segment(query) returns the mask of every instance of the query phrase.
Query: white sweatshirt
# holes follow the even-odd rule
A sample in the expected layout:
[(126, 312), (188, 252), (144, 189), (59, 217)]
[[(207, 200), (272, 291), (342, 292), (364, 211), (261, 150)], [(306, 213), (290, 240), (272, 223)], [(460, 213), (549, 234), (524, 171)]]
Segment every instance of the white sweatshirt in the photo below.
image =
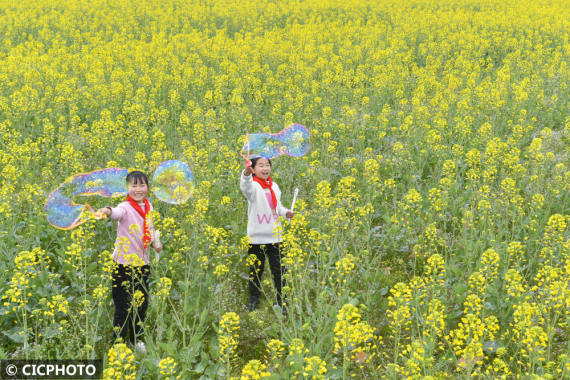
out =
[(280, 226), (278, 216), (285, 217), (288, 211), (280, 202), (281, 192), (277, 184), (273, 182), (272, 187), (277, 200), (276, 214), (274, 209), (270, 205), (272, 202), (271, 194), (269, 189), (263, 189), (260, 184), (253, 180), (253, 175), (245, 176), (242, 171), (240, 183), (240, 188), (242, 192), (248, 200), (248, 220), (247, 233), (251, 240), (251, 244), (269, 244), (281, 242), (281, 234), (275, 234), (274, 230), (276, 226)]

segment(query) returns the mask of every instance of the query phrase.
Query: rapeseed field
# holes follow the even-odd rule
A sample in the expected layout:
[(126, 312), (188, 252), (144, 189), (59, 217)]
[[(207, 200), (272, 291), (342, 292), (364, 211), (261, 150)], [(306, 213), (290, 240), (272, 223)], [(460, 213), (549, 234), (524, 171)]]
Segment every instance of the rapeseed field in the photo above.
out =
[[(570, 10), (567, 1), (411, 0), (401, 1), (139, 0), (0, 0), (0, 324), (1, 334), (0, 359), (104, 359), (105, 379), (212, 379), (545, 378), (570, 378), (570, 199), (568, 85)], [(49, 226), (43, 206), (50, 192), (72, 175), (108, 167), (138, 169), (150, 174), (164, 160), (186, 161), (195, 177), (193, 198), (182, 206), (156, 202), (155, 226), (161, 230), (164, 250), (152, 264), (150, 306), (145, 324), (147, 353), (143, 355), (124, 343), (113, 344), (112, 328), (111, 273), (115, 223), (90, 221), (68, 232)], [(293, 220), (283, 223), (288, 316), (273, 305), (274, 289), (268, 272), (262, 282), (265, 297), (257, 311), (247, 313), (247, 203), (238, 186), (244, 159), (239, 155), (246, 133), (277, 132), (294, 122), (306, 126), (311, 134), (311, 149), (301, 158), (282, 156), (274, 160), (272, 176), (281, 185), (283, 205), (290, 206), (294, 187), (300, 189)], [(97, 208), (120, 201), (90, 196), (89, 203)]]

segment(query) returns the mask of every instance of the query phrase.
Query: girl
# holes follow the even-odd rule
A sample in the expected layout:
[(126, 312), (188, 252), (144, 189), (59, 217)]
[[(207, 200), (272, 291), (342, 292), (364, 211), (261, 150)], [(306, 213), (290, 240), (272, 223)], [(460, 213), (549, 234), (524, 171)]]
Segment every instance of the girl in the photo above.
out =
[(282, 301), (281, 290), (285, 282), (281, 279), (286, 270), (281, 264), (280, 242), (282, 241), (280, 234), (275, 229), (280, 227), (278, 216), (292, 218), (294, 213), (282, 206), (280, 199), (281, 192), (277, 184), (273, 182), (270, 176), (271, 168), (271, 160), (261, 157), (256, 157), (247, 162), (241, 176), (240, 188), (248, 201), (248, 220), (247, 233), (251, 241), (248, 253), (257, 257), (256, 263), (250, 267), (249, 284), (249, 295), (248, 310), (252, 311), (258, 308), (260, 292), (260, 280), (263, 273), (266, 254), (268, 258), (277, 294), (277, 304), (281, 306), (284, 313), (286, 313), (285, 305)]
[(119, 336), (126, 342), (128, 337), (128, 341), (136, 347), (143, 354), (147, 350), (142, 339), (144, 322), (148, 305), (148, 296), (150, 269), (149, 264), (149, 246), (153, 246), (158, 253), (162, 250), (162, 244), (151, 241), (154, 234), (150, 212), (154, 208), (146, 198), (148, 191), (148, 177), (140, 171), (132, 171), (126, 177), (128, 192), (126, 200), (114, 208), (107, 206), (98, 210), (98, 212), (118, 221), (117, 235), (113, 257), (116, 265), (112, 275), (112, 295), (115, 306), (115, 310), (113, 323), (115, 338)]

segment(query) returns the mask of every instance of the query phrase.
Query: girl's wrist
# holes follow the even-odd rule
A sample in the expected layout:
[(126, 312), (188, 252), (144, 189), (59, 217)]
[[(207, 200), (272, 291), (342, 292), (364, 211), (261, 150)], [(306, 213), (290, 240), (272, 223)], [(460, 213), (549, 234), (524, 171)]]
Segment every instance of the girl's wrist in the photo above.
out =
[(109, 206), (105, 206), (105, 209), (109, 210), (108, 211), (107, 215), (110, 216), (112, 213), (112, 208)]

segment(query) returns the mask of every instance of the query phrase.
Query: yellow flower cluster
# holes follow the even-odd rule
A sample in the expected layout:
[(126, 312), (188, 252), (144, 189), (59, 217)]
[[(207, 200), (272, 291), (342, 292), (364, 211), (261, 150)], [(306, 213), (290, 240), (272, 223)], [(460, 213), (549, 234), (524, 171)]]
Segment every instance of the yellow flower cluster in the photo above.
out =
[(416, 340), (410, 345), (408, 345), (406, 350), (402, 353), (408, 357), (404, 360), (404, 366), (399, 371), (399, 373), (407, 378), (416, 378), (420, 377), (423, 368), (432, 366), (434, 358), (426, 355), (426, 350), (422, 342)]
[(227, 312), (221, 318), (218, 332), (218, 336), (220, 360), (225, 363), (229, 363), (233, 359), (237, 345), (237, 340), (239, 335), (240, 319), (236, 313), (232, 312)]
[[(273, 362), (277, 361), (283, 356), (284, 352), (284, 348), (285, 344), (280, 340), (276, 339), (272, 339), (268, 342), (267, 347), (267, 351), (266, 358), (268, 362)], [(278, 364), (275, 365), (278, 367)]]
[(158, 364), (160, 378), (164, 380), (180, 379), (182, 377), (179, 375), (177, 375), (177, 365), (175, 361), (172, 357), (166, 357), (168, 358), (161, 359)]
[(445, 262), (442, 256), (438, 254), (434, 254), (428, 258), (426, 265), (425, 272), (426, 280), (426, 284), (436, 291), (441, 290), (444, 284), (446, 276)]
[(354, 359), (359, 353), (370, 353), (365, 362), (367, 362), (373, 357), (371, 350), (376, 348), (376, 340), (374, 334), (374, 330), (368, 323), (361, 321), (361, 316), (358, 311), (357, 307), (351, 304), (345, 304), (339, 311), (337, 317), (337, 322), (334, 329), (335, 336), (334, 337), (335, 344), (334, 348), (336, 352), (342, 352), (345, 358)]
[(30, 280), (34, 279), (42, 270), (41, 266), (45, 266), (49, 262), (49, 258), (45, 256), (45, 251), (38, 247), (28, 251), (22, 251), (18, 253), (14, 259), (15, 267), (9, 286), (2, 298), (5, 306), (12, 306), (12, 310), (14, 311), (25, 306), (27, 302), (27, 298), (32, 296), (31, 292), (33, 289), (31, 285)]
[(110, 348), (107, 354), (107, 362), (103, 374), (103, 379), (108, 380), (117, 380), (121, 379), (132, 380), (136, 379), (136, 369), (133, 363), (134, 355), (131, 349), (127, 347), (127, 345), (123, 343), (118, 343)]
[(498, 253), (493, 249), (489, 249), (484, 251), (481, 257), (481, 272), (485, 277), (487, 282), (493, 282), (497, 278), (499, 265), (499, 261), (500, 259)]
[(423, 198), (419, 192), (415, 189), (410, 189), (404, 196), (402, 200), (398, 202), (398, 211), (392, 216), (391, 221), (395, 224), (407, 229), (411, 229), (412, 227), (418, 219), (423, 219), (422, 212), (422, 208)]
[(67, 314), (69, 310), (69, 304), (67, 300), (60, 293), (51, 298), (53, 299), (47, 302), (47, 306), (49, 310), (44, 311), (44, 314), (48, 316), (53, 317), (56, 312), (60, 312), (64, 314)]
[(399, 282), (391, 290), (391, 296), (389, 296), (388, 301), (389, 309), (387, 313), (393, 332), (398, 335), (401, 330), (409, 330), (411, 311), (410, 304), (413, 298), (411, 289), (407, 284)]
[(267, 378), (271, 375), (266, 369), (266, 365), (255, 359), (250, 361), (243, 367), (241, 375), (240, 380), (257, 380)]
[(313, 356), (309, 358), (305, 358), (305, 365), (303, 369), (303, 377), (313, 380), (322, 380), (326, 378), (325, 375), (327, 374), (326, 363), (318, 356)]
[(450, 331), (447, 339), (454, 348), (455, 354), (460, 359), (457, 364), (457, 371), (472, 375), (477, 375), (485, 357), (483, 350), (485, 341), (494, 341), (499, 330), (498, 320), (494, 315), (484, 316), (482, 301), (481, 297), (485, 297), (484, 292), (479, 291), (468, 295), (464, 303), (464, 311), (463, 316), (456, 329)]
[(99, 284), (93, 291), (93, 296), (97, 301), (97, 303), (99, 303), (107, 296), (108, 292), (108, 288), (104, 286), (101, 284)]
[(355, 267), (355, 263), (356, 259), (352, 254), (348, 254), (342, 258), (335, 263), (334, 280), (337, 283), (345, 287), (347, 282), (347, 278)]
[(292, 339), (289, 345), (289, 355), (292, 356), (302, 356), (306, 353), (308, 353), (308, 351), (305, 347), (305, 346), (303, 342), (300, 338), (295, 338), (293, 339)]
[(138, 289), (134, 291), (132, 299), (131, 306), (133, 308), (140, 308), (144, 302), (145, 301), (145, 297), (144, 293), (140, 290), (139, 291)]
[(287, 368), (292, 372), (293, 377), (300, 377), (302, 373), (305, 362), (305, 355), (309, 353), (309, 351), (306, 347), (302, 339), (298, 338), (293, 338), (289, 343), (289, 352), (286, 361)]
[(166, 277), (161, 277), (158, 282), (157, 285), (156, 295), (161, 299), (166, 299), (170, 294), (171, 287), (172, 285), (172, 281), (170, 278)]

